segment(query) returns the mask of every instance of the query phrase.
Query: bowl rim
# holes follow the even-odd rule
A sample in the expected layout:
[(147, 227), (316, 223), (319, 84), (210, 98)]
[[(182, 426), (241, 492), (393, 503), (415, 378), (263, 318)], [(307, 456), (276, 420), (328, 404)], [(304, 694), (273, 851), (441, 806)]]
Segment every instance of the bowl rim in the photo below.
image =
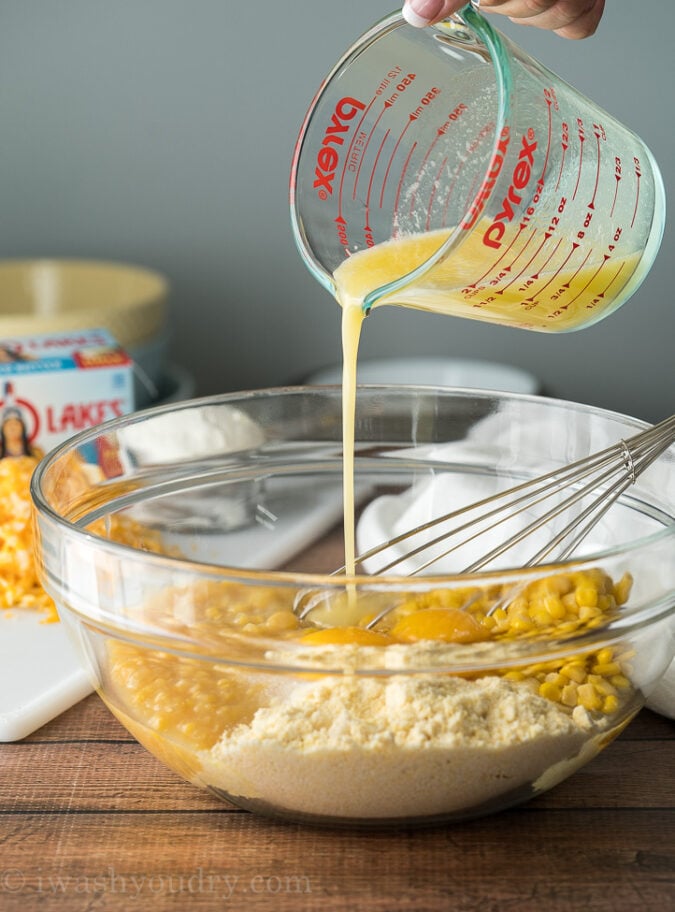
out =
[[(448, 586), (507, 584), (515, 580), (529, 582), (555, 573), (580, 571), (675, 536), (675, 522), (653, 533), (579, 558), (540, 564), (529, 568), (517, 567), (461, 574), (437, 574), (413, 578), (401, 575), (338, 577), (325, 573), (306, 573), (294, 571), (249, 569), (210, 564), (202, 561), (141, 550), (125, 544), (102, 538), (66, 519), (48, 504), (42, 492), (41, 484), (51, 465), (67, 453), (98, 436), (158, 415), (212, 405), (230, 405), (244, 400), (309, 394), (340, 396), (340, 385), (264, 388), (215, 395), (161, 405), (111, 420), (73, 436), (45, 456), (37, 466), (31, 481), (31, 493), (37, 520), (55, 526), (66, 538), (95, 549), (117, 560), (141, 562), (159, 570), (178, 571), (188, 577), (243, 584), (250, 583), (279, 588), (341, 590), (350, 583), (361, 589), (377, 587), (380, 591)], [(633, 631), (663, 620), (675, 610), (675, 601), (670, 594), (640, 605), (594, 629), (583, 629), (563, 639), (552, 635), (533, 638), (518, 659), (522, 665), (524, 655), (548, 658), (624, 638)], [(139, 622), (128, 615), (97, 606), (84, 609), (69, 603), (67, 610), (90, 624), (101, 626), (109, 636), (124, 631), (124, 636), (147, 643), (149, 633), (160, 648), (188, 655), (238, 664), (233, 658), (200, 653), (200, 642), (188, 633), (155, 628), (146, 621)], [(430, 392), (482, 399), (501, 399), (542, 402), (538, 395), (455, 387), (365, 384), (357, 389), (373, 394)], [(575, 411), (623, 422), (638, 429), (650, 427), (649, 422), (593, 406), (548, 397), (544, 400), (565, 411)], [(39, 572), (48, 593), (52, 580), (43, 560), (38, 559)], [(279, 646), (278, 638), (256, 637), (261, 644)], [(432, 666), (434, 670), (461, 667), (454, 661)], [(286, 669), (301, 667), (297, 661), (277, 666)], [(396, 667), (382, 673), (400, 673), (407, 669)], [(517, 637), (513, 642), (525, 646), (526, 638)], [(411, 672), (420, 673), (424, 668), (414, 667)], [(265, 669), (276, 667), (265, 660)], [(372, 666), (367, 666), (363, 673), (372, 673)], [(261, 665), (259, 660), (244, 665)], [(476, 667), (475, 658), (469, 665)]]
[[(251, 569), (206, 563), (202, 561), (141, 550), (128, 545), (99, 537), (65, 518), (49, 505), (42, 491), (42, 481), (52, 465), (69, 452), (104, 434), (114, 432), (120, 428), (141, 423), (158, 415), (186, 411), (211, 405), (231, 405), (249, 399), (258, 399), (314, 393), (318, 395), (339, 394), (342, 387), (336, 385), (285, 386), (255, 389), (218, 394), (159, 405), (112, 419), (78, 433), (60, 444), (41, 459), (31, 478), (30, 493), (37, 515), (48, 519), (66, 533), (88, 541), (93, 541), (106, 552), (117, 555), (140, 555), (155, 565), (197, 570), (215, 577), (242, 580), (256, 579), (278, 584), (313, 585), (320, 583), (328, 588), (336, 587), (336, 577), (325, 573)], [(565, 411), (575, 411), (622, 422), (634, 426), (637, 431), (651, 427), (649, 422), (614, 411), (568, 400), (504, 391), (430, 385), (360, 384), (356, 390), (373, 393), (421, 392), (446, 393), (480, 399), (494, 398), (550, 404)], [(502, 570), (457, 574), (428, 574), (421, 578), (425, 584), (450, 580), (485, 581), (528, 572), (539, 576), (542, 570), (557, 571), (564, 567), (579, 567), (641, 548), (675, 534), (675, 521), (660, 530), (624, 543), (599, 550), (577, 559), (542, 563), (530, 568), (515, 567)], [(410, 582), (410, 576), (385, 574), (377, 577), (378, 585), (400, 585), (403, 580)], [(352, 582), (363, 585), (371, 577), (357, 576), (340, 576), (340, 587)]]

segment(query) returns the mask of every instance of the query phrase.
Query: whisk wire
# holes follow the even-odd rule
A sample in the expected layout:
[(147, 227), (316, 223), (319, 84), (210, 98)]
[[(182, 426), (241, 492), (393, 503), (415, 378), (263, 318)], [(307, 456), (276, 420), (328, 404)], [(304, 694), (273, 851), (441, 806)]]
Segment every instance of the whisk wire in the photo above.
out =
[[(466, 506), (434, 518), (400, 534), (360, 555), (356, 563), (361, 564), (406, 541), (412, 540), (437, 527), (446, 526), (437, 535), (394, 557), (376, 571), (381, 574), (391, 571), (405, 561), (418, 556), (450, 539), (452, 543), (441, 551), (434, 553), (411, 571), (410, 575), (419, 574), (437, 562), (480, 538), (488, 529), (492, 531), (557, 495), (560, 502), (464, 568), (461, 572), (474, 572), (486, 566), (567, 511), (589, 497), (594, 498), (527, 561), (519, 560), (519, 566), (533, 566), (554, 554), (559, 561), (568, 557), (597, 524), (615, 502), (636, 480), (639, 475), (672, 444), (675, 437), (675, 415), (659, 424), (594, 454)], [(447, 528), (454, 521), (460, 524)]]
[[(567, 559), (621, 496), (656, 459), (675, 442), (675, 414), (649, 429), (565, 466), (429, 520), (374, 547), (357, 557), (358, 566), (408, 541), (413, 547), (386, 559), (388, 563), (376, 570), (368, 568), (370, 575), (385, 573), (449, 540), (449, 545), (440, 553), (433, 553), (408, 574), (417, 575), (443, 558), (524, 514), (534, 515), (533, 519), (466, 567), (455, 572), (474, 572), (485, 567), (536, 532), (547, 528), (551, 522), (579, 504), (585, 504), (581, 510), (573, 513), (560, 529), (551, 533), (548, 541), (526, 560), (520, 555), (516, 564), (521, 567), (535, 566), (553, 555), (559, 561)], [(302, 620), (326, 600), (326, 592), (306, 590), (296, 598), (295, 611)], [(489, 610), (490, 614), (507, 603), (515, 594), (509, 591), (496, 601)], [(368, 622), (367, 627), (374, 627), (391, 609), (390, 605)], [(537, 516), (531, 511), (557, 496), (557, 501)], [(425, 535), (433, 530), (438, 530), (430, 539)], [(345, 572), (343, 567), (335, 571), (334, 576)], [(470, 596), (465, 608), (478, 596)], [(416, 536), (423, 537), (417, 544)]]
[[(433, 546), (447, 539), (449, 534), (456, 534), (476, 525), (477, 521), (483, 522), (517, 506), (524, 502), (534, 505), (547, 497), (550, 490), (558, 490), (561, 482), (568, 474), (572, 475), (579, 465), (588, 460), (581, 460), (560, 470), (556, 470), (507, 489), (465, 506), (433, 518), (388, 540), (373, 547), (357, 557), (356, 562), (360, 564), (392, 547), (433, 528), (464, 516), (478, 512), (481, 508), (496, 503), (499, 499), (522, 494), (500, 504), (482, 515), (479, 520), (470, 519), (450, 531), (443, 532), (433, 539), (425, 541), (415, 549), (408, 551), (404, 557), (398, 557), (389, 564), (379, 569), (378, 573), (383, 573), (392, 568), (406, 558), (412, 557)], [(593, 457), (593, 463), (587, 470), (576, 477), (583, 477), (593, 472), (597, 464), (601, 464), (609, 453), (615, 453), (616, 446)], [(480, 530), (465, 541), (470, 541), (482, 534)], [(444, 556), (454, 551), (459, 544), (445, 552)], [(535, 495), (544, 493), (544, 497), (534, 500)]]

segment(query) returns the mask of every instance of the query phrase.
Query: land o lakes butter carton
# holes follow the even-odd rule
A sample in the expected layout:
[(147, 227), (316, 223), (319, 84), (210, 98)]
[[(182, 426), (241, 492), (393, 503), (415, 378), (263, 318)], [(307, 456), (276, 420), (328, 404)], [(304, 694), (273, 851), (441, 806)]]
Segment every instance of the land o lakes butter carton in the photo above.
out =
[(24, 455), (40, 456), (79, 431), (132, 411), (134, 407), (133, 362), (106, 329), (88, 330), (21, 338), (0, 340), (0, 458)]

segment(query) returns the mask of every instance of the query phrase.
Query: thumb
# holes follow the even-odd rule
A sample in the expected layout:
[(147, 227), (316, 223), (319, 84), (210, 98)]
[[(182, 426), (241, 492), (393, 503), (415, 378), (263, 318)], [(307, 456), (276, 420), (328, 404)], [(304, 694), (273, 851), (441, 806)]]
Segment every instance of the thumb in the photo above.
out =
[(457, 11), (466, 5), (466, 0), (405, 0), (402, 13), (407, 22), (411, 25), (417, 27), (423, 27), (431, 23), (439, 21)]

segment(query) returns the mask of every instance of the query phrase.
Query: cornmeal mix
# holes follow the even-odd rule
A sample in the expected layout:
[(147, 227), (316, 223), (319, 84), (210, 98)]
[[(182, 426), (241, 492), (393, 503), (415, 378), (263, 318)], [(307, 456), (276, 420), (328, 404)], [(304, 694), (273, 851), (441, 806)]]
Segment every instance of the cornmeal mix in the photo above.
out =
[(214, 749), (201, 755), (200, 779), (234, 797), (254, 800), (272, 808), (313, 815), (352, 818), (420, 817), (466, 811), (488, 803), (506, 792), (529, 786), (558, 761), (579, 756), (589, 734), (570, 715), (529, 688), (496, 676), (470, 681), (442, 675), (394, 675), (387, 678), (333, 677), (297, 685), (256, 713), (251, 721), (225, 733)]
[[(529, 645), (556, 635), (560, 641), (609, 622), (630, 592), (630, 577), (614, 582), (600, 570), (544, 576), (509, 597), (502, 587), (394, 594), (395, 602), (372, 631), (364, 625), (382, 609), (382, 594), (360, 593), (361, 621), (352, 626), (317, 627), (311, 619), (301, 622), (293, 611), (295, 591), (211, 580), (163, 591), (144, 604), (141, 617), (153, 627), (198, 641), (201, 658), (175, 654), (118, 640), (109, 642), (103, 690), (106, 701), (140, 741), (188, 779), (226, 794), (245, 805), (272, 808), (289, 813), (352, 818), (418, 817), (469, 812), (484, 805), (495, 806), (510, 792), (525, 798), (545, 782), (547, 788), (585, 762), (614, 734), (632, 712), (631, 654), (617, 646), (600, 646), (542, 662), (528, 660)], [(458, 673), (427, 672), (442, 667), (458, 668)], [(484, 671), (461, 672), (470, 665)]]

